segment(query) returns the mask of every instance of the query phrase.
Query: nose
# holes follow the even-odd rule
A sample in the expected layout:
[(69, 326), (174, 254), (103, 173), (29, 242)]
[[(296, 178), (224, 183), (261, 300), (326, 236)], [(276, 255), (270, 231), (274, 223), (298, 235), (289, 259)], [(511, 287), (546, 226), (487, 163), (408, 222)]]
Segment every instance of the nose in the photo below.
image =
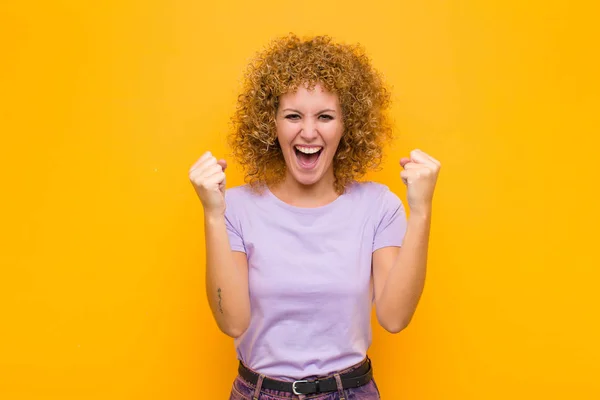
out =
[(306, 120), (303, 124), (300, 134), (301, 138), (308, 142), (315, 140), (318, 136), (319, 135), (316, 124), (314, 122)]

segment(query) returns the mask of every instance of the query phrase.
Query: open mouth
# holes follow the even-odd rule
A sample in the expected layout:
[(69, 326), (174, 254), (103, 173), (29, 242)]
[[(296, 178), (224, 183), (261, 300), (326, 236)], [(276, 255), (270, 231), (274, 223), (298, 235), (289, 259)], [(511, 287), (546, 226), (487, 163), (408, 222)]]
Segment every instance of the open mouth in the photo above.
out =
[(323, 148), (322, 146), (306, 146), (296, 145), (294, 147), (296, 156), (299, 164), (302, 168), (307, 169), (311, 169), (315, 167), (322, 152)]

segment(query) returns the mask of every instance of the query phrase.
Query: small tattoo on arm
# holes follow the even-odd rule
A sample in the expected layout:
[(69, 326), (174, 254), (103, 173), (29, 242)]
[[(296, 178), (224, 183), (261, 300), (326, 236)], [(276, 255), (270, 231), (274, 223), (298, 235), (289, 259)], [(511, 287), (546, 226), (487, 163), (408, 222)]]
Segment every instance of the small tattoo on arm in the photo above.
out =
[(218, 291), (218, 297), (219, 301), (218, 305), (220, 313), (223, 314), (222, 303), (221, 305), (222, 300), (221, 293), (221, 288), (218, 288), (217, 293)]

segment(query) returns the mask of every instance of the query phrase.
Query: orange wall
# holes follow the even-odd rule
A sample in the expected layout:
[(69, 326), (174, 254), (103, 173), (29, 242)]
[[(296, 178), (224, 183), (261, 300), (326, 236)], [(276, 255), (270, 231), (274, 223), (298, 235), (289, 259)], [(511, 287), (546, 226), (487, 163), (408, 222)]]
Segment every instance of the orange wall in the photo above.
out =
[[(600, 399), (599, 285), (597, 172), (599, 84), (597, 21), (590, 6), (537, 1), (405, 1), (374, 4), (358, 1), (236, 2), (164, 1), (108, 1), (4, 2), (0, 7), (0, 133), (1, 234), (0, 269), (0, 399), (226, 399), (237, 365), (232, 341), (217, 331), (204, 296), (202, 210), (187, 178), (188, 167), (207, 149), (226, 155), (225, 137), (242, 70), (248, 58), (270, 38), (291, 31), (302, 34), (326, 33), (345, 41), (363, 43), (395, 89), (394, 115), (399, 138), (382, 170), (370, 177), (386, 183), (405, 200), (396, 160), (418, 146), (444, 163), (437, 191), (428, 280), (422, 300), (410, 328), (395, 337), (375, 328), (372, 356), (384, 399)], [(230, 185), (241, 184), (241, 174), (234, 164), (229, 173)]]

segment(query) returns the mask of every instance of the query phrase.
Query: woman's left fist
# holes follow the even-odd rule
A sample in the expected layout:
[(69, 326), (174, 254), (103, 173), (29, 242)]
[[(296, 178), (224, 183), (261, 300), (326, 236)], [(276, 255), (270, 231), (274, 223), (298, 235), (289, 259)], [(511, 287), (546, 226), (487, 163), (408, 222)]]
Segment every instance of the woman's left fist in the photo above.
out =
[(399, 163), (404, 169), (400, 174), (403, 182), (407, 187), (407, 201), (411, 211), (411, 214), (416, 213), (420, 213), (427, 214), (431, 212), (432, 203), (434, 191), (439, 171), (441, 167), (441, 163), (437, 160), (419, 149), (416, 149), (410, 152), (410, 158), (402, 158)]

